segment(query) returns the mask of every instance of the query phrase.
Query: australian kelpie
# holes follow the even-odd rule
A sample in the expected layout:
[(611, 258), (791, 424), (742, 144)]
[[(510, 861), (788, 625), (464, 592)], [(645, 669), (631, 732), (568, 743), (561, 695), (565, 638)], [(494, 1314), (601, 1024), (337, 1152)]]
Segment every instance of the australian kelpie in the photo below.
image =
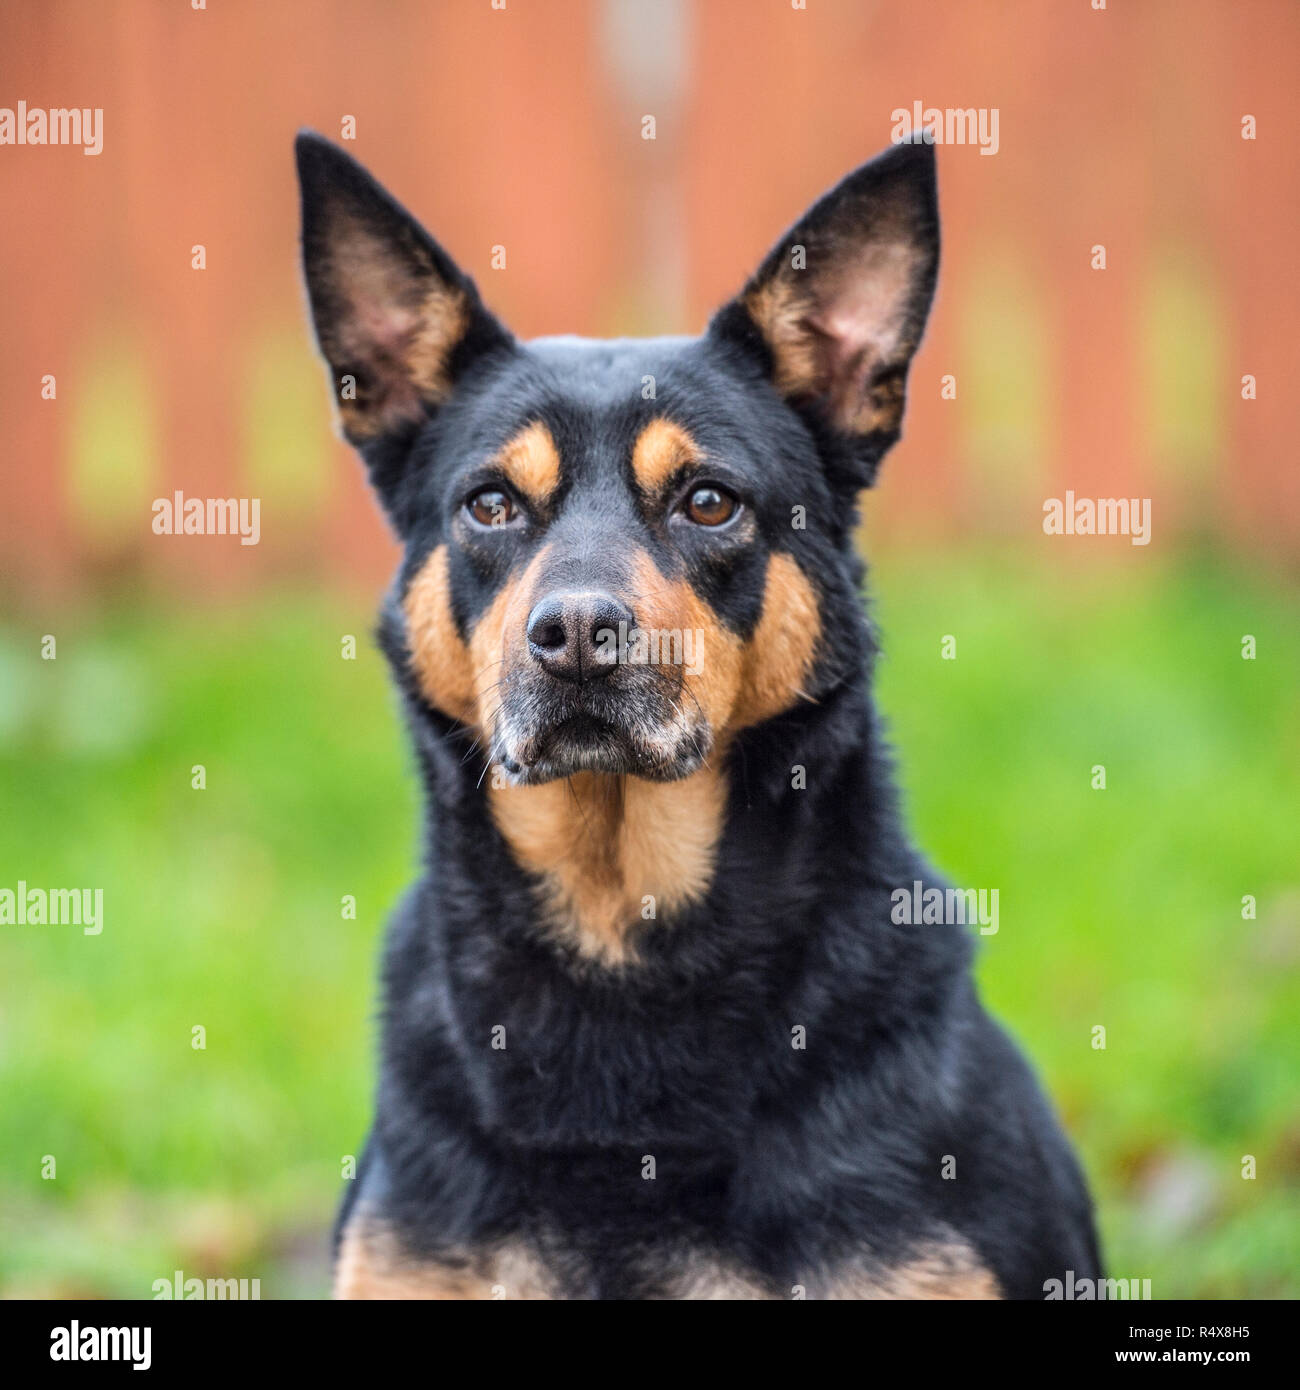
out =
[(979, 1005), (970, 976), (971, 934), (960, 922), (898, 922), (897, 895), (943, 884), (907, 839), (870, 691), (873, 650), (855, 544), (858, 496), (901, 431), (905, 381), (935, 290), (939, 245), (934, 149), (922, 140), (892, 146), (816, 202), (697, 339), (516, 341), (441, 247), (349, 156), (316, 135), (297, 140), (306, 283), (344, 434), (356, 447), (406, 553), (381, 615), (379, 636), (404, 700), (428, 805), (423, 872), (390, 924), (382, 978), (382, 1056), (373, 1129), (337, 1221), (334, 1290), (343, 1297), (518, 1298), (1043, 1297), (1046, 1280), (1099, 1275), (1089, 1198), (1075, 1161), (1022, 1056)]

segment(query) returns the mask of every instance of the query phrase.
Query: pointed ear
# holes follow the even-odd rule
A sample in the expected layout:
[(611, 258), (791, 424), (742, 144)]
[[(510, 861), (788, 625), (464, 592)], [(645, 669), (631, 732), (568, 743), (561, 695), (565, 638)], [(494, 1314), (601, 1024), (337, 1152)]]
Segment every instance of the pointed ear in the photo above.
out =
[(304, 271), (318, 343), (329, 366), (344, 433), (355, 446), (407, 437), (449, 396), (456, 378), (477, 355), (510, 346), (511, 337), (483, 306), (474, 286), (422, 227), (350, 156), (315, 133), (302, 132), (295, 141), (301, 198)]
[(900, 435), (907, 371), (922, 334), (934, 291), (940, 247), (933, 144), (920, 141), (896, 145), (861, 167), (819, 200), (773, 249), (740, 295), (716, 315), (708, 332), (759, 353), (778, 392), (805, 415), (828, 446), (828, 465), (856, 489), (870, 484), (881, 456)]

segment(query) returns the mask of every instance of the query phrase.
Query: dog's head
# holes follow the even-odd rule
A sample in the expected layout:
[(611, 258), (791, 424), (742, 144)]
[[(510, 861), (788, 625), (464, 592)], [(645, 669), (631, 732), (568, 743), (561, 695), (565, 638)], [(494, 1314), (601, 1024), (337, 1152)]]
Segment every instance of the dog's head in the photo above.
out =
[(298, 138), (306, 277), (319, 344), (329, 366), (343, 431), (358, 449), (407, 553), (390, 610), (411, 687), (433, 712), (475, 730), (509, 782), (530, 785), (588, 770), (665, 781), (686, 777), (736, 733), (826, 692), (844, 673), (836, 643), (860, 627), (852, 540), (857, 496), (900, 431), (906, 377), (932, 298), (939, 250), (933, 152), (927, 143), (897, 145), (859, 169), (819, 201), (774, 248), (739, 296), (719, 311), (701, 338), (639, 341), (515, 340), (484, 306), (473, 284), (419, 225), (347, 155), (317, 136)]

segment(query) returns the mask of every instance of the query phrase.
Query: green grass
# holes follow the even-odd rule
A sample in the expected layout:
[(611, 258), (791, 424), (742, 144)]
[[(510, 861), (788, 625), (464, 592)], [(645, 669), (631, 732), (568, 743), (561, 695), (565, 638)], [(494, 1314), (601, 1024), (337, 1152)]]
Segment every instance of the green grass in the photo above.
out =
[[(0, 925), (0, 1293), (142, 1296), (178, 1268), (189, 1276), (260, 1277), (264, 1298), (325, 1291), (324, 1237), (346, 1156), (355, 1153), (368, 1117), (377, 936), (416, 863), (417, 796), (395, 705), (369, 637), (369, 607), (354, 598), (313, 597), (192, 611), (150, 603), (0, 631), (0, 885), (103, 886), (106, 928), (95, 938), (68, 927)], [(878, 687), (894, 731), (912, 824), (921, 843), (957, 883), (1000, 890), (1000, 932), (983, 939), (979, 973), (986, 999), (1030, 1050), (1077, 1140), (1096, 1190), (1112, 1274), (1151, 1279), (1156, 1297), (1300, 1294), (1300, 879), (1296, 851), (1300, 601), (1273, 581), (1203, 560), (1160, 569), (1146, 554), (1120, 568), (1063, 548), (1046, 563), (1030, 554), (881, 559), (874, 612), (886, 646)], [(38, 640), (53, 627), (59, 655), (42, 662)], [(1258, 660), (1240, 659), (1242, 634), (1257, 636)], [(359, 637), (356, 661), (340, 659), (345, 633)], [(1257, 897), (1258, 919), (1242, 920), (1242, 895)], [(191, 789), (192, 765), (205, 765), (207, 789)], [(944, 635), (957, 638), (956, 660), (940, 659)], [(1091, 789), (1093, 765), (1106, 766), (1106, 790)], [(1258, 1177), (1241, 1178), (1242, 1155), (1254, 1155)], [(356, 921), (341, 916), (345, 894), (357, 897)]]

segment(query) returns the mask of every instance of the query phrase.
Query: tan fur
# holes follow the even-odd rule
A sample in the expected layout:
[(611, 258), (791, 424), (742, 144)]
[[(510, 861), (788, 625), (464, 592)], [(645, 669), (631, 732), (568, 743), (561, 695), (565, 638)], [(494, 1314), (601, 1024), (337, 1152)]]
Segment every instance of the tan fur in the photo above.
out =
[(746, 646), (743, 684), (732, 722), (734, 728), (749, 727), (786, 710), (805, 696), (804, 689), (821, 635), (820, 605), (812, 585), (791, 555), (776, 553), (769, 562), (763, 607), (755, 633)]
[(542, 421), (536, 421), (517, 433), (503, 448), (497, 459), (499, 467), (516, 490), (534, 504), (545, 505), (558, 486), (560, 478), (560, 457), (549, 428)]
[(352, 1218), (342, 1236), (335, 1266), (333, 1297), (342, 1300), (549, 1300), (547, 1274), (533, 1254), (520, 1244), (505, 1244), (487, 1252), (479, 1252), (452, 1263), (438, 1263), (417, 1259), (404, 1251), (395, 1235), (386, 1226), (362, 1213)]
[[(864, 1265), (843, 1267), (827, 1278), (810, 1280), (787, 1289), (778, 1288), (737, 1263), (703, 1250), (687, 1250), (651, 1257), (653, 1269), (664, 1265), (662, 1275), (645, 1269), (652, 1298), (671, 1300), (771, 1300), (801, 1297), (831, 1300), (995, 1300), (1003, 1296), (995, 1278), (980, 1262), (968, 1244), (954, 1235), (921, 1248), (907, 1261), (890, 1269)], [(343, 1234), (335, 1267), (333, 1294), (336, 1299), (423, 1300), (547, 1300), (562, 1296), (564, 1291), (531, 1246), (514, 1239), (435, 1262), (409, 1254), (390, 1227), (363, 1208), (352, 1216)]]
[(407, 357), (410, 378), (424, 400), (438, 405), (447, 399), (451, 390), (449, 368), (452, 351), (465, 333), (469, 322), (468, 306), (464, 295), (436, 280), (429, 287), (420, 306)]
[(545, 905), (552, 924), (581, 954), (609, 965), (621, 965), (633, 958), (631, 935), (643, 922), (644, 898), (654, 898), (655, 921), (704, 895), (712, 879), (726, 791), (716, 769), (706, 767), (677, 782), (659, 783), (632, 777), (587, 773), (533, 787), (493, 786), (488, 793), (494, 819), (520, 865), (541, 877), (546, 885)]
[(997, 1300), (1003, 1296), (994, 1275), (980, 1263), (972, 1248), (954, 1233), (946, 1239), (923, 1246), (908, 1260), (889, 1269), (865, 1265), (841, 1267), (828, 1278), (816, 1279), (784, 1289), (775, 1289), (743, 1268), (703, 1253), (690, 1254), (667, 1284), (663, 1297), (677, 1299), (748, 1300), (803, 1297), (838, 1301), (857, 1300)]
[[(725, 804), (725, 786), (714, 762), (679, 781), (662, 783), (629, 776), (584, 774), (536, 787), (493, 786), (488, 793), (494, 819), (519, 863), (544, 879), (547, 908), (553, 926), (583, 954), (611, 966), (634, 959), (633, 934), (648, 920), (659, 921), (704, 895), (711, 883)], [(633, 588), (640, 627), (667, 631), (694, 630), (704, 633), (700, 676), (683, 672), (682, 710), (703, 709), (715, 730), (723, 728), (735, 699), (741, 672), (740, 646), (687, 584), (667, 582), (644, 551), (633, 558)], [(653, 918), (646, 918), (646, 898), (653, 899)]]
[(769, 564), (762, 617), (748, 645), (726, 630), (688, 584), (666, 581), (645, 554), (633, 558), (633, 580), (640, 626), (668, 630), (692, 629), (703, 634), (698, 675), (683, 671), (683, 710), (699, 709), (708, 717), (716, 742), (710, 763), (681, 781), (667, 783), (589, 773), (537, 787), (493, 787), (489, 793), (494, 818), (519, 862), (546, 882), (548, 912), (554, 924), (584, 955), (614, 966), (634, 960), (633, 934), (644, 922), (644, 899), (653, 897), (656, 922), (704, 896), (712, 881), (725, 807), (725, 784), (718, 770), (731, 734), (791, 706), (800, 696), (820, 633), (819, 610), (813, 588), (791, 557), (775, 554)]
[(814, 305), (803, 289), (794, 283), (794, 276), (802, 272), (792, 272), (790, 276), (778, 275), (748, 293), (744, 302), (749, 315), (762, 334), (772, 352), (775, 370), (773, 383), (778, 392), (788, 398), (808, 394), (818, 388), (821, 371), (815, 340), (808, 326), (808, 319), (814, 311)]
[(411, 583), (403, 600), (412, 665), (422, 693), (435, 708), (452, 718), (466, 720), (472, 718), (473, 688), (470, 652), (459, 633), (451, 611), (447, 552), (445, 546), (437, 546)]
[(682, 426), (663, 418), (652, 420), (641, 432), (634, 446), (632, 464), (634, 476), (639, 487), (644, 493), (653, 495), (684, 465), (702, 458), (702, 453), (690, 435)]
[(699, 634), (699, 646), (694, 664), (699, 668), (696, 672), (681, 668), (682, 696), (679, 703), (686, 715), (704, 714), (716, 737), (728, 726), (742, 672), (741, 641), (723, 626), (711, 608), (686, 581), (666, 578), (643, 550), (631, 557), (631, 588), (638, 625), (642, 629), (666, 632), (690, 632)]
[[(502, 683), (507, 679), (512, 664), (524, 659), (522, 636), (536, 575), (547, 554), (545, 547), (521, 574), (508, 580), (476, 624), (467, 644), (461, 637), (452, 614), (446, 546), (437, 546), (409, 586), (403, 601), (412, 665), (422, 693), (436, 709), (485, 733), (490, 731), (501, 702)], [(514, 645), (506, 639), (514, 633)]]
[(549, 558), (550, 546), (543, 546), (521, 572), (508, 578), (488, 609), (475, 626), (469, 642), (474, 690), (473, 721), (486, 739), (491, 737), (511, 673), (529, 660), (526, 645), (526, 628), (528, 615), (534, 602), (538, 576)]
[(997, 1300), (1003, 1296), (994, 1274), (979, 1263), (977, 1256), (967, 1243), (954, 1235), (949, 1240), (924, 1247), (912, 1259), (891, 1269), (843, 1269), (812, 1296), (836, 1300)]
[(452, 351), (468, 327), (469, 311), (465, 295), (436, 277), (432, 263), (420, 250), (412, 248), (413, 260), (398, 258), (386, 242), (358, 223), (344, 217), (331, 232), (331, 277), (339, 293), (346, 294), (351, 313), (340, 316), (322, 347), (337, 375), (353, 364), (363, 364), (386, 386), (382, 398), (337, 399), (340, 421), (348, 438), (357, 444), (375, 438), (404, 423), (418, 423), (426, 405), (442, 403), (451, 391), (449, 368)]
[(745, 1268), (701, 1251), (688, 1253), (665, 1285), (663, 1297), (673, 1299), (706, 1300), (762, 1300), (796, 1298), (836, 1300), (994, 1300), (1003, 1297), (994, 1275), (981, 1265), (970, 1245), (952, 1233), (947, 1239), (921, 1247), (912, 1258), (892, 1268), (869, 1266), (839, 1268), (829, 1278), (815, 1279), (778, 1290)]
[(688, 1255), (678, 1270), (666, 1281), (661, 1298), (669, 1300), (712, 1301), (747, 1301), (772, 1300), (777, 1296), (766, 1284), (739, 1266), (710, 1254), (699, 1253)]
[(902, 237), (891, 241), (882, 227), (880, 240), (863, 245), (854, 261), (838, 267), (829, 281), (811, 266), (800, 272), (787, 267), (745, 295), (745, 308), (771, 348), (774, 362), (774, 386), (791, 400), (825, 393), (832, 419), (845, 431), (862, 435), (898, 430), (903, 412), (905, 367), (916, 345), (906, 335), (906, 310), (918, 270), (919, 252)]
[[(705, 895), (712, 881), (726, 803), (725, 781), (719, 772), (732, 734), (788, 708), (801, 696), (821, 631), (816, 593), (792, 557), (777, 553), (769, 562), (762, 615), (748, 644), (726, 629), (689, 584), (664, 578), (644, 552), (632, 558), (632, 586), (641, 627), (701, 633), (695, 673), (681, 667), (681, 717), (706, 716), (715, 744), (708, 763), (683, 780), (662, 783), (626, 775), (584, 774), (534, 787), (488, 785), (490, 812), (518, 863), (542, 879), (546, 914), (555, 929), (586, 957), (617, 967), (635, 959), (634, 937), (647, 921), (661, 922)], [(446, 548), (438, 547), (411, 584), (404, 602), (413, 667), (421, 690), (434, 707), (490, 737), (511, 672), (528, 661), (523, 634), (538, 574), (547, 557), (544, 547), (521, 574), (511, 577), (464, 642), (451, 615)]]
[(821, 632), (820, 608), (814, 588), (792, 556), (776, 552), (769, 561), (759, 622), (749, 640), (743, 643), (719, 621), (716, 614), (688, 583), (667, 581), (644, 555), (633, 566), (639, 625), (669, 630), (690, 629), (702, 635), (697, 661), (699, 673), (684, 672), (682, 706), (688, 710), (698, 707), (708, 718), (717, 747), (724, 749), (732, 734), (790, 708), (803, 694)]

